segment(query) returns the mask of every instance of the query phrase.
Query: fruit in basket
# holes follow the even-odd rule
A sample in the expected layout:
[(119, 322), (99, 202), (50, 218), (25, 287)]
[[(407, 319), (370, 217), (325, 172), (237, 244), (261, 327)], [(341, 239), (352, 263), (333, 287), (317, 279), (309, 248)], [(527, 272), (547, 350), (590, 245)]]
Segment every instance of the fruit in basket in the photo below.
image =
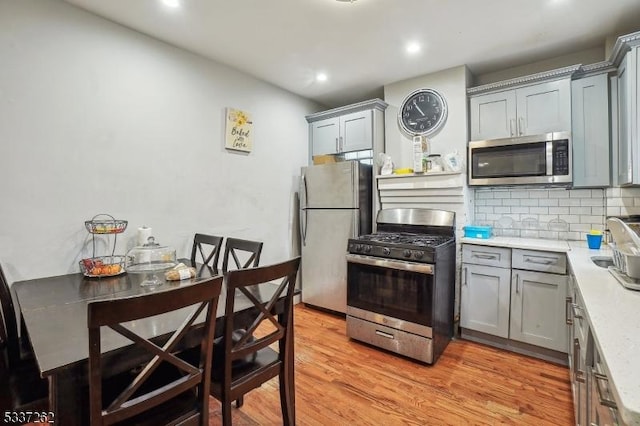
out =
[(90, 274), (93, 275), (102, 275), (103, 273), (103, 268), (100, 266), (95, 266), (90, 270)]
[(85, 270), (89, 271), (94, 267), (94, 263), (92, 259), (83, 259), (82, 262), (85, 269)]

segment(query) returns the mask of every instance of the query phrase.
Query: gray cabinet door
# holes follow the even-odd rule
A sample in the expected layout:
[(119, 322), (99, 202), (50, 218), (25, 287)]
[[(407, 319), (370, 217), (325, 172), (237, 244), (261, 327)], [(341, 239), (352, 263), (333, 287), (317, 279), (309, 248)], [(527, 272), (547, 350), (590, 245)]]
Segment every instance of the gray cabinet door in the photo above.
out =
[(470, 99), (470, 108), (471, 140), (482, 140), (511, 137), (516, 136), (516, 95), (514, 90), (509, 90), (496, 93), (476, 96)]
[(373, 145), (372, 110), (366, 110), (343, 115), (340, 118), (340, 151), (345, 152), (372, 149)]
[(468, 264), (463, 263), (461, 297), (460, 323), (461, 327), (505, 338), (509, 338), (510, 281), (510, 269), (506, 269), (487, 266)]
[(326, 119), (311, 123), (312, 151), (313, 156), (319, 155), (334, 154), (339, 152), (339, 141), (340, 123), (338, 117)]
[(610, 185), (610, 128), (609, 124), (608, 79), (606, 73), (572, 81), (572, 135), (573, 157), (573, 188), (588, 187), (606, 187)]
[(618, 172), (617, 185), (636, 184), (640, 183), (638, 167), (634, 168), (634, 158), (638, 158), (634, 154), (638, 145), (638, 128), (640, 108), (637, 104), (639, 95), (637, 93), (639, 74), (640, 60), (637, 47), (628, 52), (618, 68), (618, 109), (619, 113), (618, 124), (618, 149), (617, 168)]
[(566, 315), (567, 276), (519, 270), (512, 270), (511, 283), (511, 315), (509, 335), (511, 339), (563, 352), (567, 351)]
[(571, 88), (569, 79), (564, 79), (521, 88), (516, 91), (517, 104), (518, 136), (527, 135), (533, 135), (561, 131), (571, 131)]

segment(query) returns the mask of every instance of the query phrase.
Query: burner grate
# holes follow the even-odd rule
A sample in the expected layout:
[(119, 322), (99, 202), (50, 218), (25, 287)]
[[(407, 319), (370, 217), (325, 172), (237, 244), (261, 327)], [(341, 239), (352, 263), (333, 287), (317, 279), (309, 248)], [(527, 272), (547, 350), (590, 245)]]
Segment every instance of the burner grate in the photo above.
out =
[(357, 240), (385, 244), (394, 244), (411, 245), (419, 247), (435, 247), (447, 242), (453, 238), (451, 236), (437, 235), (431, 235), (397, 232), (380, 232), (378, 233), (360, 236)]

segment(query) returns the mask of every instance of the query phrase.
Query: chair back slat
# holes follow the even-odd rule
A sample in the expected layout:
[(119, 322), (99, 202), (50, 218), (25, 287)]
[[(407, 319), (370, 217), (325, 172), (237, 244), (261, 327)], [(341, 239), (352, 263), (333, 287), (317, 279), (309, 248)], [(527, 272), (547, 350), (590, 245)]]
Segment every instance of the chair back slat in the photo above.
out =
[[(232, 269), (244, 269), (258, 266), (259, 264), (263, 243), (258, 241), (253, 241), (234, 238), (227, 238), (223, 259), (222, 271), (225, 273)], [(233, 264), (229, 261), (233, 260)]]
[(193, 264), (199, 260), (204, 264), (209, 266), (218, 271), (218, 261), (224, 237), (195, 233), (190, 259)]
[[(155, 408), (193, 389), (198, 396), (188, 414), (189, 418), (197, 416), (201, 425), (208, 424), (208, 398), (210, 382), (207, 378), (211, 375), (211, 367), (214, 325), (218, 300), (222, 284), (222, 275), (194, 284), (189, 284), (173, 289), (124, 298), (91, 302), (88, 306), (89, 358), (89, 388), (91, 425), (106, 425), (126, 420), (132, 417), (152, 413)], [(149, 361), (145, 363), (139, 373), (120, 389), (118, 394), (103, 406), (103, 385), (101, 343), (101, 327), (109, 328), (133, 342), (133, 346), (144, 349), (149, 355)], [(126, 323), (178, 310), (186, 317), (180, 326), (161, 346), (139, 334)], [(200, 359), (197, 367), (177, 357), (174, 351), (203, 311), (207, 313), (200, 343)], [(167, 378), (160, 383), (150, 383), (150, 378), (162, 363), (170, 364), (176, 373), (177, 378)], [(133, 350), (127, 347), (124, 351)]]
[[(287, 326), (292, 304), (296, 277), (301, 258), (297, 257), (291, 260), (276, 264), (261, 267), (229, 271), (226, 278), (227, 291), (224, 339), (225, 349), (225, 380), (229, 380), (231, 388), (231, 374), (233, 361), (247, 356), (278, 342), (282, 348), (288, 344), (294, 344), (288, 340)], [(242, 337), (233, 341), (232, 337), (233, 333), (238, 331), (234, 321), (234, 312), (237, 292), (242, 292), (256, 309), (258, 313), (252, 323), (245, 331)], [(254, 340), (250, 339), (261, 324), (266, 322), (271, 324), (270, 331)], [(284, 303), (284, 314), (276, 315), (274, 307), (275, 303)], [(261, 293), (273, 295), (267, 300), (260, 296)], [(279, 363), (284, 363), (284, 353), (280, 353)], [(260, 375), (260, 369), (251, 374)], [(281, 279), (279, 286), (273, 282)], [(263, 290), (266, 286), (271, 286), (267, 291)]]

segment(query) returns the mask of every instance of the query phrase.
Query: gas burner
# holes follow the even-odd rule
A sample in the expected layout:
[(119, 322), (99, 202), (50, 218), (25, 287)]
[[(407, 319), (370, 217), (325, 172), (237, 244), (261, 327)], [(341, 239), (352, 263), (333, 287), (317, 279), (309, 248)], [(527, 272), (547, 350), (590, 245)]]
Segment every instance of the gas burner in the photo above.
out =
[(412, 245), (422, 247), (433, 247), (438, 246), (454, 238), (450, 236), (436, 235), (430, 235), (402, 232), (380, 232), (361, 236), (357, 240), (386, 244), (397, 244)]

